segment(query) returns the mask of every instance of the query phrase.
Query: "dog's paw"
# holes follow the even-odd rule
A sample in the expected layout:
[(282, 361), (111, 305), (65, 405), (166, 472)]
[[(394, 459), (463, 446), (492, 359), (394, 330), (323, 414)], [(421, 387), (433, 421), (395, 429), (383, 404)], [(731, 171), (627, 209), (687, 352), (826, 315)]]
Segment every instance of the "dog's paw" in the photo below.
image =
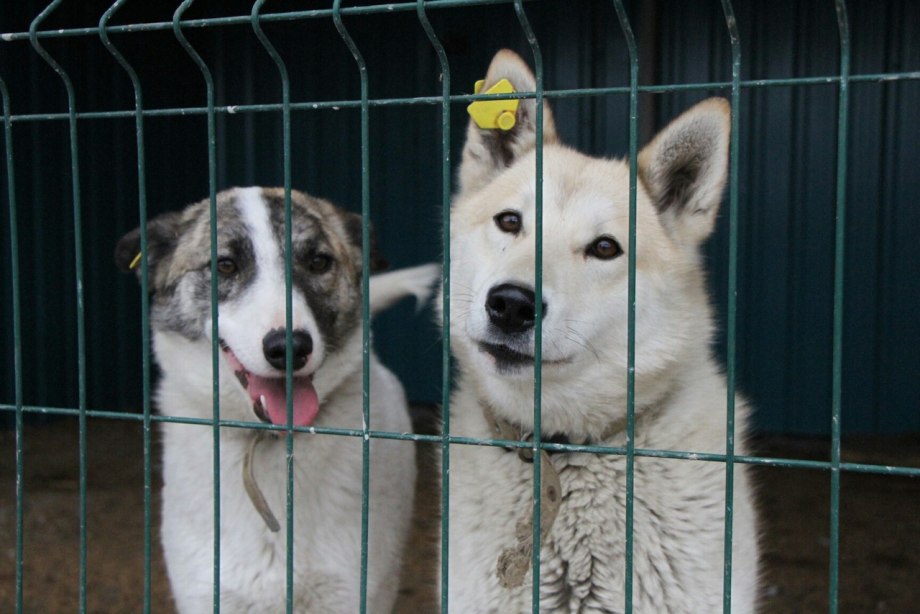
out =
[(431, 299), (440, 277), (441, 269), (439, 264), (432, 263), (375, 275), (370, 278), (370, 310), (372, 315), (388, 308), (404, 297), (415, 296), (418, 310)]

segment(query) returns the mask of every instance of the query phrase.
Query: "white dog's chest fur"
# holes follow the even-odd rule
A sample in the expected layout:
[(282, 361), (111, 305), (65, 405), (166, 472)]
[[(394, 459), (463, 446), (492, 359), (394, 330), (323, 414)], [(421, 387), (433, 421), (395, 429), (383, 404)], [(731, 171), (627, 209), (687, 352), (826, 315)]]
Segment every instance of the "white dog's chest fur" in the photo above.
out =
[[(721, 463), (636, 457), (634, 466), (633, 557), (633, 607), (635, 612), (711, 612), (722, 608), (725, 470)], [(553, 454), (551, 458), (562, 485), (563, 501), (551, 531), (541, 548), (541, 612), (623, 612), (625, 603), (626, 511), (626, 459), (623, 455)], [(531, 512), (533, 497), (533, 465), (520, 460), (516, 454), (497, 447), (454, 446), (451, 453), (450, 569), (463, 568), (450, 576), (451, 602), (477, 613), (529, 611), (531, 602), (531, 572), (518, 589), (500, 587), (495, 569), (502, 551), (514, 545), (517, 520)], [(744, 612), (752, 601), (757, 572), (750, 562), (755, 545), (746, 475), (740, 469), (735, 476), (736, 507), (734, 552), (738, 562), (732, 589), (736, 612)], [(640, 430), (661, 431), (661, 425), (637, 425), (637, 447), (699, 450), (701, 434), (712, 443), (712, 424), (699, 423), (694, 430), (692, 414), (672, 425), (665, 439), (685, 428), (685, 447), (648, 439)], [(491, 437), (476, 400), (460, 393), (454, 398), (452, 433), (486, 438)], [(607, 444), (617, 446), (626, 445), (621, 433)]]

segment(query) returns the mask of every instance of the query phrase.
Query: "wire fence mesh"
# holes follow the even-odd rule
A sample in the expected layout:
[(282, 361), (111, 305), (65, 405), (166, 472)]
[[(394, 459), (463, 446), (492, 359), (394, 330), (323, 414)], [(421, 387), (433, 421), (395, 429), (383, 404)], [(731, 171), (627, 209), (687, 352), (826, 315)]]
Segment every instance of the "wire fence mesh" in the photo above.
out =
[[(844, 331), (844, 282), (850, 93), (852, 83), (920, 81), (919, 71), (899, 70), (851, 75), (851, 45), (846, 1), (827, 2), (835, 10), (839, 39), (839, 74), (769, 79), (742, 79), (741, 40), (732, 1), (720, 1), (730, 45), (730, 81), (640, 84), (640, 51), (627, 7), (622, 0), (611, 2), (628, 53), (629, 84), (547, 90), (542, 49), (527, 17), (532, 5), (521, 0), (437, 0), (346, 6), (336, 0), (330, 8), (263, 13), (265, 0), (256, 0), (249, 15), (186, 19), (196, 0), (185, 0), (173, 11), (172, 20), (113, 24), (130, 0), (117, 0), (103, 11), (96, 26), (55, 28), (44, 25), (63, 2), (54, 0), (35, 15), (27, 30), (3, 33), (0, 51), (25, 42), (56, 73), (66, 94), (66, 110), (12, 112), (17, 93), (0, 80), (3, 109), (6, 197), (9, 219), (9, 288), (13, 398), (3, 400), (0, 411), (14, 417), (16, 475), (15, 612), (29, 611), (23, 597), (24, 523), (23, 458), (25, 417), (32, 415), (70, 416), (79, 419), (80, 501), (79, 611), (87, 611), (86, 433), (89, 420), (134, 420), (144, 424), (144, 611), (154, 610), (151, 594), (153, 455), (152, 426), (166, 421), (213, 428), (214, 526), (220, 528), (220, 430), (246, 427), (279, 430), (285, 435), (288, 455), (287, 542), (287, 611), (294, 608), (293, 441), (298, 432), (363, 439), (363, 484), (361, 591), (361, 612), (367, 611), (367, 551), (369, 516), (370, 439), (386, 439), (433, 443), (441, 449), (442, 509), (448, 509), (452, 445), (530, 447), (535, 455), (548, 450), (624, 456), (627, 462), (625, 611), (632, 611), (633, 566), (632, 562), (633, 474), (636, 457), (711, 461), (725, 465), (724, 611), (731, 611), (733, 478), (735, 464), (826, 470), (830, 484), (830, 538), (828, 610), (836, 613), (839, 587), (840, 478), (843, 471), (920, 477), (920, 468), (847, 462), (841, 458)], [(714, 300), (725, 301), (725, 360), (728, 382), (725, 454), (637, 448), (634, 443), (635, 331), (635, 252), (629, 252), (627, 445), (619, 447), (541, 442), (541, 328), (537, 326), (532, 442), (469, 438), (450, 433), (450, 344), (445, 334), (441, 355), (443, 424), (440, 436), (373, 430), (370, 387), (369, 224), (363, 226), (363, 429), (279, 427), (222, 419), (218, 399), (217, 219), (218, 161), (223, 145), (218, 138), (218, 119), (234, 115), (274, 114), (281, 117), (280, 148), (285, 199), (286, 252), (291, 252), (292, 128), (294, 113), (349, 108), (360, 113), (360, 209), (365, 221), (371, 218), (371, 149), (387, 146), (372, 136), (371, 110), (398, 107), (429, 107), (438, 110), (439, 122), (427, 128), (440, 131), (440, 219), (444, 246), (442, 300), (450, 305), (450, 204), (452, 191), (452, 122), (457, 104), (509, 96), (457, 94), (452, 87), (451, 68), (463, 59), (450, 57), (428, 13), (495, 4), (510, 4), (530, 50), (537, 90), (513, 94), (512, 98), (534, 98), (537, 106), (536, 207), (537, 212), (535, 293), (538, 322), (542, 303), (542, 117), (544, 101), (628, 95), (628, 152), (630, 163), (630, 246), (636, 242), (637, 153), (639, 145), (640, 95), (716, 90), (728, 93), (733, 107), (728, 200), (727, 294)], [(837, 85), (835, 219), (833, 300), (832, 403), (829, 412), (831, 455), (827, 461), (735, 455), (734, 424), (738, 275), (740, 138), (749, 125), (741, 112), (743, 93), (768, 88), (826, 85)], [(142, 412), (131, 414), (89, 407), (87, 397), (83, 230), (87, 223), (82, 208), (81, 176), (86, 172), (81, 128), (88, 122), (134, 120), (137, 219), (143, 228), (148, 220), (146, 143), (152, 118), (204, 118), (199, 137), (207, 143), (208, 190), (211, 210), (213, 416), (211, 420), (158, 416), (152, 408), (147, 261), (143, 257), (141, 268)], [(16, 157), (15, 127), (57, 122), (66, 123), (73, 241), (72, 293), (76, 294), (77, 400), (73, 407), (27, 403), (23, 391), (23, 368), (19, 212), (24, 205), (14, 179), (28, 162)], [(349, 18), (414, 12), (437, 60), (441, 91), (437, 96), (371, 97), (367, 62), (348, 28)], [(289, 71), (296, 58), (287, 57), (273, 44), (268, 25), (330, 20), (355, 63), (360, 96), (341, 99), (292, 100)], [(277, 68), (277, 91), (268, 103), (217, 104), (219, 84), (209, 63), (196, 49), (189, 34), (247, 26)], [(152, 32), (171, 32), (201, 74), (199, 85), (208, 101), (203, 106), (145, 107), (142, 80), (115, 40)], [(67, 70), (45, 47), (50, 40), (96, 37), (130, 78), (135, 106), (110, 110), (82, 109)], [(292, 416), (292, 271), (289, 259), (285, 268), (287, 331), (287, 412)], [(541, 463), (533, 463), (534, 486), (532, 571), (540, 578), (540, 505)], [(441, 570), (440, 611), (448, 612), (448, 540), (451, 519), (445, 514), (440, 523)], [(213, 610), (220, 611), (221, 549), (218, 529), (213, 548)], [(533, 611), (539, 611), (540, 586), (533, 582)], [(442, 328), (450, 331), (450, 310), (444, 310)], [(141, 233), (141, 252), (147, 255), (146, 236)], [(343, 71), (341, 79), (354, 80), (354, 72)]]

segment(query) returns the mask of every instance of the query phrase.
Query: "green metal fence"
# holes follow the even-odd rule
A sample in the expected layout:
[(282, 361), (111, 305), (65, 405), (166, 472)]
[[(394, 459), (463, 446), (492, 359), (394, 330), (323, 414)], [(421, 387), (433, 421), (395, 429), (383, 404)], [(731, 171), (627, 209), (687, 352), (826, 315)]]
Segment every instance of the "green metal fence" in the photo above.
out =
[[(0, 412), (14, 417), (16, 473), (15, 611), (27, 611), (23, 598), (24, 522), (23, 459), (25, 419), (33, 415), (75, 416), (79, 423), (80, 477), (79, 481), (80, 547), (79, 610), (87, 610), (86, 433), (89, 420), (134, 420), (144, 424), (144, 530), (144, 610), (151, 611), (152, 471), (151, 426), (166, 421), (211, 425), (213, 432), (214, 523), (219, 528), (220, 429), (266, 427), (221, 419), (215, 375), (213, 421), (159, 417), (152, 409), (146, 260), (141, 267), (141, 320), (137, 328), (142, 347), (143, 403), (141, 414), (131, 414), (90, 407), (87, 403), (85, 273), (81, 172), (84, 127), (88, 122), (134, 120), (137, 217), (142, 227), (148, 218), (148, 122), (154, 119), (201, 118), (198, 137), (207, 143), (208, 187), (212, 216), (215, 220), (219, 157), (225, 146), (218, 138), (217, 120), (239, 114), (270, 114), (282, 118), (277, 158), (282, 164), (287, 229), (291, 224), (291, 206), (294, 114), (348, 108), (358, 112), (360, 151), (360, 203), (365, 220), (373, 217), (372, 204), (382, 197), (371, 191), (371, 150), (385, 146), (371, 131), (372, 110), (403, 107), (436, 108), (439, 118), (426, 129), (440, 131), (440, 236), (445, 248), (443, 263), (443, 301), (449, 305), (449, 214), (455, 144), (451, 128), (458, 122), (458, 105), (496, 96), (457, 94), (450, 70), (466, 60), (451, 56), (428, 14), (486, 5), (511, 5), (538, 82), (536, 90), (514, 95), (537, 100), (537, 257), (535, 283), (537, 320), (542, 303), (542, 117), (544, 100), (628, 98), (627, 130), (630, 165), (630, 245), (635, 244), (636, 160), (643, 109), (639, 102), (642, 95), (719, 90), (732, 101), (726, 292), (714, 299), (723, 305), (726, 318), (724, 355), (728, 381), (726, 454), (636, 448), (634, 444), (635, 254), (629, 253), (629, 328), (627, 442), (625, 448), (540, 442), (541, 330), (536, 328), (534, 442), (472, 439), (451, 434), (449, 415), (450, 343), (444, 338), (440, 357), (443, 430), (441, 436), (374, 431), (369, 405), (369, 319), (364, 317), (364, 429), (311, 429), (324, 436), (363, 437), (363, 538), (361, 587), (366, 588), (370, 437), (432, 443), (441, 447), (442, 508), (447, 509), (452, 445), (473, 445), (523, 447), (625, 456), (627, 464), (626, 611), (632, 611), (632, 568), (633, 464), (636, 457), (691, 459), (725, 464), (724, 612), (731, 609), (733, 471), (736, 464), (814, 469), (826, 472), (830, 485), (829, 611), (837, 612), (840, 478), (843, 471), (920, 477), (920, 468), (844, 462), (841, 457), (841, 414), (843, 385), (845, 246), (851, 83), (920, 81), (920, 72), (899, 70), (851, 75), (851, 37), (846, 0), (827, 0), (828, 10), (835, 10), (838, 33), (839, 72), (829, 76), (742, 80), (742, 43), (732, 1), (720, 0), (730, 47), (730, 80), (680, 83), (639, 82), (642, 55), (631, 20), (638, 7), (614, 0), (606, 8), (615, 15), (628, 55), (628, 84), (547, 90), (542, 49), (528, 16), (537, 3), (520, 0), (434, 0), (388, 4), (362, 2), (343, 7), (340, 0), (320, 9), (263, 12), (265, 0), (255, 0), (249, 14), (189, 18), (196, 0), (186, 0), (175, 8), (171, 20), (128, 22), (118, 21), (130, 0), (118, 0), (103, 9), (97, 25), (48, 27), (63, 0), (54, 0), (32, 18), (28, 30), (3, 33), (0, 54), (12, 46), (26, 43), (57, 75), (66, 96), (66, 110), (12, 112), (18, 92), (0, 79), (3, 112), (6, 195), (9, 217), (9, 294), (12, 333), (13, 399), (3, 399)], [(804, 87), (835, 84), (837, 99), (831, 405), (827, 414), (831, 436), (831, 453), (828, 462), (734, 454), (734, 411), (738, 281), (740, 140), (749, 120), (741, 111), (744, 91), (783, 87)], [(70, 406), (27, 403), (24, 394), (21, 294), (20, 212), (30, 205), (18, 196), (16, 174), (39, 172), (15, 154), (20, 146), (14, 127), (66, 123), (73, 241), (72, 271), (77, 355), (77, 402)], [(351, 18), (413, 12), (437, 59), (441, 88), (439, 95), (372, 98), (368, 64), (348, 25)], [(357, 81), (359, 96), (338, 99), (292, 100), (290, 72), (296, 60), (281, 53), (266, 28), (273, 24), (306, 22), (312, 20), (330, 20), (353, 61), (351, 71), (339, 75), (342, 80)], [(248, 26), (278, 71), (271, 102), (220, 106), (215, 72), (190, 39), (191, 34), (240, 26)], [(205, 106), (146, 107), (142, 79), (117, 42), (148, 32), (171, 32), (201, 76), (197, 85), (206, 95)], [(69, 74), (55, 54), (45, 50), (49, 40), (96, 37), (129, 78), (133, 91), (134, 108), (82, 110)], [(287, 604), (291, 612), (293, 600), (293, 437), (299, 428), (287, 427), (288, 477)], [(447, 551), (450, 517), (441, 519), (442, 582), (440, 608), (447, 613)], [(214, 538), (214, 610), (219, 611), (221, 543)], [(539, 504), (534, 506), (533, 574), (540, 574)], [(286, 262), (287, 328), (291, 329), (291, 264)], [(217, 284), (212, 287), (213, 339), (218, 338)], [(541, 463), (534, 463), (534, 497), (539, 503)], [(362, 278), (365, 314), (369, 313), (367, 265)], [(366, 224), (362, 236), (365, 258), (369, 252), (369, 230)], [(533, 611), (539, 611), (539, 582), (534, 582)], [(287, 376), (289, 413), (292, 381), (290, 357)], [(218, 346), (214, 343), (211, 368), (217, 374)], [(443, 329), (449, 329), (449, 310), (444, 310)], [(367, 609), (365, 590), (361, 591), (361, 612)], [(212, 250), (216, 250), (216, 227), (212, 224)]]

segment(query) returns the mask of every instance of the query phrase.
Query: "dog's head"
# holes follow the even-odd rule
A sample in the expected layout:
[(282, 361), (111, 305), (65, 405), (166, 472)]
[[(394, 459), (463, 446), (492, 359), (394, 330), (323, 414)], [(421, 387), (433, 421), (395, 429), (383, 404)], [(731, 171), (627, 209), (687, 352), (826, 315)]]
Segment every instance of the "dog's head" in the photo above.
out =
[[(235, 188), (217, 194), (217, 289), (222, 404), (229, 395), (225, 417), (250, 418), (253, 412), (265, 422), (287, 424), (285, 381), (287, 353), (284, 194), (281, 189)], [(317, 414), (321, 397), (344, 376), (335, 358), (360, 335), (361, 216), (343, 211), (327, 202), (295, 191), (291, 198), (291, 321), (294, 425), (311, 425)], [(195, 382), (209, 393), (212, 328), (211, 295), (212, 291), (211, 232), (209, 199), (178, 212), (161, 215), (147, 223), (146, 244), (151, 311), (150, 316), (158, 361), (164, 371)], [(140, 252), (140, 228), (121, 238), (115, 250), (115, 262), (123, 271), (140, 270), (135, 259)], [(372, 269), (383, 262), (372, 254)], [(314, 377), (321, 368), (326, 373), (314, 383)]]
[[(623, 399), (626, 387), (628, 252), (636, 251), (636, 368), (638, 401), (661, 394), (659, 376), (687, 355), (690, 347), (709, 346), (710, 320), (698, 247), (711, 234), (726, 178), (731, 110), (724, 99), (709, 99), (694, 106), (667, 126), (638, 155), (636, 246), (629, 245), (629, 162), (592, 158), (559, 144), (549, 103), (543, 106), (542, 356), (544, 427), (567, 429), (560, 412), (589, 412), (591, 406), (612, 407)], [(512, 130), (484, 129), (470, 121), (459, 176), (460, 189), (451, 210), (451, 337), (465, 369), (476, 377), (479, 388), (498, 408), (506, 408), (524, 423), (531, 412), (536, 319), (535, 286), (536, 103), (533, 98), (521, 100)], [(515, 53), (503, 50), (496, 55), (486, 75), (484, 89), (506, 77), (518, 92), (535, 91), (535, 77)]]

